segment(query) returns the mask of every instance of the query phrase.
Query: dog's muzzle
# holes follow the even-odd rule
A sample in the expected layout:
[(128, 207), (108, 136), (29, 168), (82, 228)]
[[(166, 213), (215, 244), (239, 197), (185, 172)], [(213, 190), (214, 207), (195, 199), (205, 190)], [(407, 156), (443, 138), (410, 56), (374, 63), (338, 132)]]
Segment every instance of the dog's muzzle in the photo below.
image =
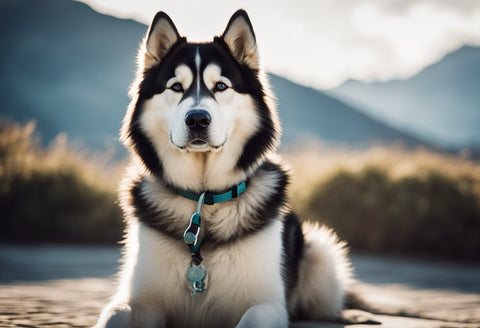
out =
[(185, 117), (185, 123), (189, 130), (189, 143), (194, 146), (202, 146), (208, 143), (208, 136), (207, 129), (211, 122), (211, 116), (207, 111), (203, 110), (196, 109), (188, 112)]

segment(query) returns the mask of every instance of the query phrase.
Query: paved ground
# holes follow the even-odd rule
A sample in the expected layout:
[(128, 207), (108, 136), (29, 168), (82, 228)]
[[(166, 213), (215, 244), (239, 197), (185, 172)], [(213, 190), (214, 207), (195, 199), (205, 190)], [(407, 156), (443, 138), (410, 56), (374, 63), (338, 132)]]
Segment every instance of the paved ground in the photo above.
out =
[[(111, 275), (115, 272), (119, 251), (115, 248), (55, 248), (45, 247), (39, 248), (0, 246), (0, 327), (92, 327), (100, 311), (114, 291), (115, 287)], [(356, 286), (375, 312), (374, 318), (382, 323), (379, 327), (405, 328), (422, 327), (429, 328), (480, 327), (480, 266), (468, 266), (443, 263), (426, 263), (418, 261), (353, 255), (358, 278), (363, 281)], [(297, 322), (292, 325), (296, 328), (306, 328), (321, 327), (329, 328), (352, 327), (358, 328), (375, 326), (322, 323), (309, 323)], [(348, 311), (344, 313), (348, 317), (363, 316), (364, 312)]]

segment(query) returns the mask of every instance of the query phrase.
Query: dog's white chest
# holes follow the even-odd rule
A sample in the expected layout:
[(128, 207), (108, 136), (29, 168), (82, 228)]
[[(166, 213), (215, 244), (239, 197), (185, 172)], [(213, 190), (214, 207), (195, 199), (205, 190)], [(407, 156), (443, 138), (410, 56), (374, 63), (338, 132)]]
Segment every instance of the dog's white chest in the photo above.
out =
[(214, 321), (225, 326), (234, 326), (246, 310), (253, 305), (269, 301), (284, 302), (284, 289), (281, 274), (281, 221), (274, 221), (271, 225), (241, 240), (213, 248), (206, 245), (202, 250), (203, 260), (202, 265), (207, 271), (205, 293), (198, 299), (192, 298), (190, 285), (187, 276), (191, 261), (188, 247), (183, 243), (161, 234), (145, 226), (140, 225), (138, 232), (139, 247), (132, 272), (130, 291), (131, 298), (143, 303), (147, 302), (164, 310), (168, 321), (180, 326), (208, 326)]

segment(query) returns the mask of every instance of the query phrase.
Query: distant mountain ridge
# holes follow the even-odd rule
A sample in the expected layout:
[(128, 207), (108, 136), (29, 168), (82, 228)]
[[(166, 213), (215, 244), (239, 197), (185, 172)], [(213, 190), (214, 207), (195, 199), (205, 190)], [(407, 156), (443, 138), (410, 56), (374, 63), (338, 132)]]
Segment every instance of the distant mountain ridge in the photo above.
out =
[(273, 88), (278, 98), (280, 116), (283, 122), (284, 141), (288, 142), (313, 136), (340, 145), (358, 147), (366, 147), (376, 143), (383, 143), (388, 144), (400, 141), (408, 147), (413, 147), (426, 144), (418, 139), (384, 124), (363, 113), (353, 109), (344, 103), (317, 90), (299, 85), (279, 76), (271, 74), (270, 76)]
[[(65, 131), (70, 139), (78, 141), (93, 149), (101, 149), (109, 146), (119, 148), (118, 133), (125, 110), (128, 104), (127, 90), (135, 70), (135, 58), (138, 45), (148, 27), (137, 22), (99, 14), (83, 3), (65, 0), (3, 0), (0, 4), (0, 33), (4, 50), (0, 52), (0, 86), (2, 93), (0, 100), (0, 117), (8, 117), (24, 122), (34, 118), (44, 140), (48, 142), (60, 132)], [(278, 98), (280, 116), (283, 124), (285, 142), (292, 142), (303, 136), (313, 136), (328, 142), (356, 147), (362, 147), (377, 143), (390, 143), (399, 141), (409, 146), (426, 145), (421, 140), (379, 122), (372, 118), (317, 90), (301, 86), (275, 75), (270, 75), (274, 90)]]
[(366, 83), (350, 80), (336, 88), (326, 92), (353, 106), (362, 109), (362, 111), (398, 128), (403, 129), (428, 140), (447, 146), (461, 147), (471, 145), (480, 146), (480, 47), (465, 46), (447, 55), (440, 61), (426, 68), (416, 76), (406, 80), (396, 80), (385, 82)]

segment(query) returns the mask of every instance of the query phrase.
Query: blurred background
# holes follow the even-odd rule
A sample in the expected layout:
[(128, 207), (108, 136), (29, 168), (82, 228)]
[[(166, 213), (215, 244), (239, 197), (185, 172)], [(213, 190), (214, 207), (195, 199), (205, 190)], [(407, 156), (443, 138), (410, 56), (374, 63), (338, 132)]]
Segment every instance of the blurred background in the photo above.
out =
[(283, 1), (190, 2), (95, 0), (0, 0), (0, 7), (0, 214), (1, 219), (0, 240), (3, 244), (48, 244), (115, 245), (122, 237), (123, 223), (116, 196), (127, 155), (118, 140), (118, 131), (128, 102), (127, 91), (134, 75), (136, 50), (156, 10), (164, 10), (171, 16), (181, 33), (196, 41), (207, 40), (222, 32), (231, 14), (241, 6), (248, 11), (256, 32), (263, 61), (278, 99), (278, 107), (284, 131), (281, 152), (295, 172), (290, 194), (294, 209), (302, 218), (327, 224), (348, 242), (353, 252), (473, 262), (478, 263), (480, 257), (480, 2), (452, 0), (385, 1), (381, 0)]

